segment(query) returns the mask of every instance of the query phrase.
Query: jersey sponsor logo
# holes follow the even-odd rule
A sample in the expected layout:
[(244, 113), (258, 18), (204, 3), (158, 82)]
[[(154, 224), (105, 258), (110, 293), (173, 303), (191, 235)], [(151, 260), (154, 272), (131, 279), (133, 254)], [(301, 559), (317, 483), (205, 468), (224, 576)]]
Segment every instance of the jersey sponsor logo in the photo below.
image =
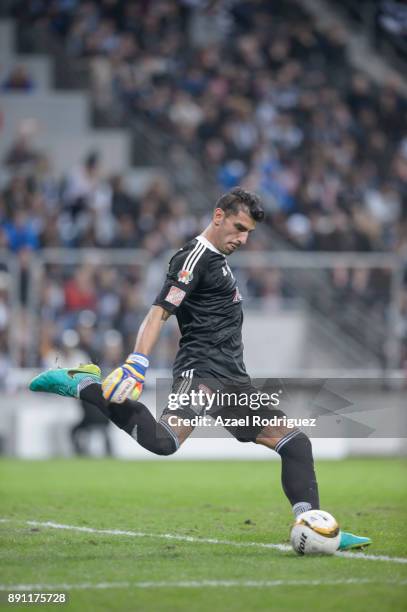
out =
[(187, 285), (191, 282), (193, 278), (193, 274), (191, 271), (183, 269), (179, 271), (177, 277), (178, 281)]
[(239, 287), (236, 287), (234, 292), (233, 301), (234, 303), (242, 301), (243, 298), (242, 297), (238, 288)]
[(165, 296), (165, 301), (166, 301), (175, 306), (179, 306), (182, 302), (186, 294), (187, 293), (183, 290), (175, 286), (171, 286), (171, 287), (166, 297)]

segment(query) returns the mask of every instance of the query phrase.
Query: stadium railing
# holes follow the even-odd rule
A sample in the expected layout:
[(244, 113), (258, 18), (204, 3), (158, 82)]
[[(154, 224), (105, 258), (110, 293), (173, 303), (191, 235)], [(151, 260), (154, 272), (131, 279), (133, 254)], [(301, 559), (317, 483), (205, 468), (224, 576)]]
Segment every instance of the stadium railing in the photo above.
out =
[(10, 361), (14, 364), (19, 364), (19, 344), (18, 340), (19, 332), (19, 319), (21, 303), (20, 297), (21, 267), (17, 257), (5, 251), (0, 251), (0, 273), (3, 279), (2, 287), (0, 287), (0, 302), (2, 301), (1, 294), (3, 291), (4, 299), (3, 307), (6, 314), (5, 320), (6, 324), (5, 334), (6, 332), (7, 345)]
[[(342, 361), (352, 368), (370, 369), (390, 372), (401, 367), (402, 341), (400, 326), (403, 315), (401, 311), (401, 295), (403, 288), (404, 265), (402, 258), (396, 255), (380, 253), (329, 253), (269, 252), (246, 251), (235, 254), (231, 263), (236, 274), (249, 278), (251, 269), (264, 271), (281, 270), (284, 285), (289, 288), (289, 295), (304, 304), (310, 321), (322, 333), (331, 349), (344, 357)], [(0, 266), (7, 280), (7, 305), (10, 315), (10, 324), (7, 329), (7, 339), (9, 356), (14, 366), (21, 365), (19, 317), (24, 307), (30, 331), (29, 345), (26, 349), (31, 356), (28, 366), (37, 367), (41, 313), (41, 293), (43, 281), (47, 274), (47, 266), (58, 266), (71, 272), (79, 265), (87, 263), (99, 266), (125, 267), (137, 265), (141, 272), (140, 280), (147, 303), (156, 287), (144, 291), (146, 279), (159, 287), (167, 266), (169, 254), (153, 260), (147, 251), (139, 250), (115, 249), (53, 249), (37, 251), (28, 263), (26, 274), (27, 292), (23, 302), (21, 292), (21, 265), (18, 256), (4, 251), (0, 253)], [(389, 279), (383, 294), (378, 294), (383, 308), (383, 318), (376, 318), (383, 341), (381, 360), (370, 348), (369, 343), (363, 343), (363, 337), (352, 336), (348, 333), (341, 334), (338, 322), (346, 308), (347, 294), (340, 295), (335, 302), (331, 298), (328, 284), (330, 276), (335, 269), (351, 271), (364, 270), (368, 272), (383, 271)], [(359, 309), (358, 316), (370, 321), (369, 313), (375, 304), (369, 302)], [(326, 301), (325, 308), (329, 310), (329, 316), (321, 317), (317, 308), (318, 300)], [(247, 300), (245, 308), (256, 307), (256, 299)], [(323, 280), (310, 288), (309, 281), (319, 277)], [(154, 261), (154, 270), (149, 269), (149, 264)], [(323, 286), (330, 297), (327, 302)], [(359, 326), (359, 319), (355, 319), (354, 326)], [(351, 308), (349, 316), (354, 316)]]

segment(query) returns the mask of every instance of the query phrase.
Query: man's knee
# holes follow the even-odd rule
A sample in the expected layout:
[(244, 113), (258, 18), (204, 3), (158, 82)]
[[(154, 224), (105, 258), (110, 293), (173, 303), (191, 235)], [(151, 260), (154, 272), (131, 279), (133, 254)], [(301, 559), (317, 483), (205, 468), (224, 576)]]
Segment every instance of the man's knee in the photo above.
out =
[(259, 433), (256, 439), (256, 443), (269, 447), (279, 453), (283, 448), (291, 454), (305, 456), (312, 455), (312, 445), (308, 436), (297, 429), (292, 429), (267, 427)]
[(167, 456), (176, 453), (180, 446), (177, 434), (169, 427), (167, 423), (160, 421), (157, 425), (157, 430), (156, 447), (153, 452), (157, 455)]
[(168, 456), (174, 454), (178, 450), (179, 446), (175, 442), (175, 441), (169, 438), (163, 439), (157, 439), (153, 448), (150, 448), (151, 451), (156, 454), (162, 456)]
[[(170, 413), (164, 413), (160, 419), (159, 424), (167, 430), (169, 434), (173, 436), (176, 440), (178, 444), (177, 448), (182, 445), (185, 440), (190, 436), (194, 429), (195, 428), (189, 425), (184, 425), (184, 419), (191, 419), (193, 415), (186, 414), (184, 410), (180, 410), (178, 411), (174, 411)], [(176, 424), (172, 423), (170, 420), (173, 416), (177, 417)]]
[(162, 422), (156, 423), (154, 434), (152, 436), (150, 432), (147, 433), (142, 430), (137, 431), (137, 440), (140, 445), (154, 454), (162, 456), (168, 456), (173, 454), (178, 450), (180, 443), (176, 433), (169, 427), (167, 423), (160, 421)]
[(295, 459), (304, 461), (308, 459), (312, 459), (312, 444), (310, 438), (304, 433), (298, 430), (294, 432), (282, 437), (273, 449), (281, 455), (284, 454)]

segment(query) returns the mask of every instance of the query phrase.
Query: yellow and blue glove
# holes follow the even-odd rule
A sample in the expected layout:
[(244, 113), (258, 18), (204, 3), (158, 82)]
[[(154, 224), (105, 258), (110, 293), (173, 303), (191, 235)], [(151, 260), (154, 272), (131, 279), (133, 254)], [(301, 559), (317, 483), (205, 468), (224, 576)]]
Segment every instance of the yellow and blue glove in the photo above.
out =
[(125, 363), (121, 366), (117, 368), (106, 377), (102, 383), (102, 389), (103, 397), (108, 401), (114, 403), (122, 403), (127, 399), (134, 400), (138, 400), (142, 392), (144, 384), (146, 372), (149, 366), (149, 359), (143, 354), (134, 352), (129, 355)]

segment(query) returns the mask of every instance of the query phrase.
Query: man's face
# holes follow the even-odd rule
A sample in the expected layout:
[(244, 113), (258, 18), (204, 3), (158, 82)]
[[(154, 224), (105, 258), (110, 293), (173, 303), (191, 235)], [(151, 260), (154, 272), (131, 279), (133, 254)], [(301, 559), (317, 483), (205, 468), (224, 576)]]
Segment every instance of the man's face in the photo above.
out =
[(216, 246), (224, 255), (229, 255), (246, 243), (250, 232), (255, 229), (256, 223), (249, 214), (241, 210), (236, 214), (225, 215), (225, 213), (222, 209), (216, 208), (214, 214), (213, 222), (216, 228), (217, 240)]

